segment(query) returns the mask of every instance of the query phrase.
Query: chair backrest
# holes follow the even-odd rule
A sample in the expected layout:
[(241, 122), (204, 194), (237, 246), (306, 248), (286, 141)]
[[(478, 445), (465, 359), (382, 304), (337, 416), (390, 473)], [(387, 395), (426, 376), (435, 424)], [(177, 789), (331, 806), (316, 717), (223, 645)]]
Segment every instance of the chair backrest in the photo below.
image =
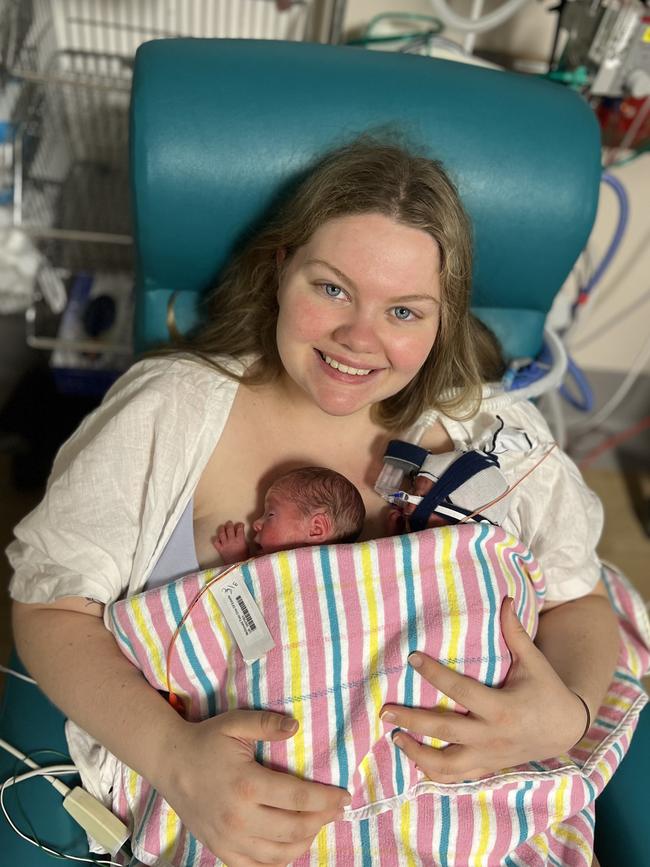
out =
[(136, 309), (136, 346), (139, 350), (169, 339), (168, 306), (173, 292), (175, 318), (181, 330), (195, 324), (201, 293), (210, 286), (242, 237), (262, 218), (283, 188), (301, 175), (317, 155), (367, 129), (391, 124), (443, 162), (457, 185), (476, 233), (473, 309), (497, 333), (508, 357), (535, 356), (539, 350), (546, 313), (587, 239), (595, 217), (600, 177), (599, 131), (590, 109), (577, 94), (541, 79), (424, 57), (324, 45), (250, 40), (170, 39), (143, 44), (136, 55), (131, 112), (131, 165), (137, 264)]

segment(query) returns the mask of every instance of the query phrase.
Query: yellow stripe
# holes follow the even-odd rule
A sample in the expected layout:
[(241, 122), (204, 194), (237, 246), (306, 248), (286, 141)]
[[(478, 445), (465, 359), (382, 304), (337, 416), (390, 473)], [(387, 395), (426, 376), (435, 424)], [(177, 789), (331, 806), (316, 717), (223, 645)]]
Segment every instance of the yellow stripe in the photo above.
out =
[(166, 676), (166, 665), (157, 642), (150, 632), (147, 625), (145, 616), (140, 601), (137, 596), (130, 599), (132, 615), (136, 624), (138, 633), (146, 646), (150, 663), (156, 674), (160, 688), (166, 688), (167, 679)]
[(286, 552), (281, 552), (276, 556), (280, 572), (283, 612), (286, 619), (290, 665), (290, 672), (291, 694), (294, 698), (292, 710), (293, 715), (299, 722), (300, 726), (297, 733), (291, 740), (294, 751), (295, 766), (294, 771), (299, 777), (305, 774), (304, 710), (301, 702), (302, 689), (302, 680), (301, 659), (296, 616), (297, 608), (293, 586), (293, 581)]
[(484, 863), (484, 857), (488, 851), (488, 847), (490, 834), (490, 820), (488, 808), (488, 796), (486, 791), (483, 790), (478, 792), (478, 804), (480, 812), (479, 843), (475, 858), (475, 863), (478, 867)]
[(371, 763), (370, 754), (366, 754), (360, 762), (358, 767), (361, 778), (365, 784), (367, 791), (368, 803), (374, 804), (377, 800), (373, 767)]
[(330, 860), (328, 856), (328, 845), (327, 841), (329, 829), (334, 826), (329, 824), (322, 827), (316, 839), (318, 858), (318, 865), (324, 865), (329, 864)]
[(574, 844), (584, 856), (588, 864), (592, 863), (593, 853), (591, 847), (587, 844), (582, 836), (574, 829), (570, 829), (560, 823), (550, 828), (551, 833), (558, 839)]
[(181, 828), (179, 818), (172, 808), (165, 803), (166, 811), (164, 833), (164, 841), (161, 847), (161, 856), (170, 861), (179, 842)]
[(410, 802), (406, 801), (402, 804), (400, 820), (400, 834), (402, 846), (402, 857), (400, 864), (408, 865), (408, 867), (417, 867), (417, 863), (410, 842), (410, 834), (412, 829), (411, 814), (411, 806)]
[(136, 772), (129, 768), (128, 771), (128, 780), (127, 784), (129, 793), (132, 799), (135, 799), (138, 787), (139, 776)]
[(367, 668), (369, 680), (369, 688), (374, 711), (372, 715), (372, 721), (374, 725), (374, 740), (378, 741), (381, 737), (379, 714), (383, 701), (383, 697), (378, 676), (378, 655), (379, 651), (378, 636), (378, 613), (370, 545), (365, 542), (361, 548), (361, 555), (362, 575), (368, 613), (369, 662)]
[(619, 709), (626, 712), (629, 710), (632, 704), (632, 700), (622, 697), (610, 694), (605, 696), (602, 704)]
[(569, 779), (564, 775), (556, 791), (555, 800), (555, 812), (554, 821), (559, 822), (565, 817), (566, 813), (564, 809), (564, 801)]
[[(456, 577), (453, 570), (451, 552), (454, 535), (450, 527), (441, 527), (440, 531), (443, 543), (442, 552), (443, 573), (449, 608), (449, 623), (451, 632), (447, 645), (443, 650), (443, 655), (450, 659), (458, 658), (460, 635), (460, 619), (458, 595), (456, 589)], [(447, 708), (451, 706), (451, 701), (445, 696), (441, 696), (440, 707)], [(452, 662), (446, 663), (450, 669), (454, 670), (455, 666)]]
[(529, 840), (528, 843), (545, 861), (550, 851), (550, 849), (548, 838), (545, 832), (542, 832)]

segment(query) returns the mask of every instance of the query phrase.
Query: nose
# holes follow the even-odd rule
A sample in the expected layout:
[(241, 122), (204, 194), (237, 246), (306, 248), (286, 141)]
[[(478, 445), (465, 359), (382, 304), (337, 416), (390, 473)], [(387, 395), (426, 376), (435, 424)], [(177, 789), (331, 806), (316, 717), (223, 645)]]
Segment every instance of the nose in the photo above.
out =
[(372, 318), (357, 312), (352, 312), (349, 318), (338, 326), (334, 333), (335, 340), (342, 346), (355, 353), (372, 353), (377, 351), (380, 346), (380, 342), (375, 323)]
[(258, 518), (253, 522), (252, 527), (255, 534), (258, 534), (261, 530), (263, 526), (263, 522), (264, 523), (262, 518)]

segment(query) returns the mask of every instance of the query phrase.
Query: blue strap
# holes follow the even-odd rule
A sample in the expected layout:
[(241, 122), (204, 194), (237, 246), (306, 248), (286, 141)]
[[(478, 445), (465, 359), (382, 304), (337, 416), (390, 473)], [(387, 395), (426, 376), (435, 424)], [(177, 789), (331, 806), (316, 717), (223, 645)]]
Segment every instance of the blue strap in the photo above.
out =
[(498, 458), (494, 455), (476, 451), (468, 451), (453, 461), (417, 506), (409, 519), (411, 530), (418, 531), (424, 529), (431, 514), (448, 496), (465, 482), (480, 472), (492, 466), (498, 465)]

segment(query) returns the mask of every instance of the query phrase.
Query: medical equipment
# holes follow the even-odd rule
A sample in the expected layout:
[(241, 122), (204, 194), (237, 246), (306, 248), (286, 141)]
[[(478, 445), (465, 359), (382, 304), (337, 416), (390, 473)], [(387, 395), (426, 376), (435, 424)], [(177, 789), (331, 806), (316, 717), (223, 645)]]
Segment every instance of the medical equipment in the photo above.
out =
[[(33, 770), (19, 776), (8, 777), (0, 786), (0, 808), (11, 828), (23, 839), (55, 856), (95, 863), (94, 859), (84, 859), (66, 855), (30, 838), (18, 829), (7, 811), (4, 801), (4, 794), (8, 788), (34, 776), (41, 776), (50, 783), (63, 798), (62, 806), (71, 817), (104, 849), (114, 855), (123, 847), (130, 835), (129, 829), (105, 806), (80, 786), (71, 788), (56, 778), (60, 774), (78, 774), (77, 768), (73, 765), (58, 765), (42, 768), (26, 754), (0, 738), (0, 747)], [(2, 667), (4, 671), (21, 678), (26, 679), (20, 672), (15, 672)], [(105, 861), (101, 863), (116, 863)]]

